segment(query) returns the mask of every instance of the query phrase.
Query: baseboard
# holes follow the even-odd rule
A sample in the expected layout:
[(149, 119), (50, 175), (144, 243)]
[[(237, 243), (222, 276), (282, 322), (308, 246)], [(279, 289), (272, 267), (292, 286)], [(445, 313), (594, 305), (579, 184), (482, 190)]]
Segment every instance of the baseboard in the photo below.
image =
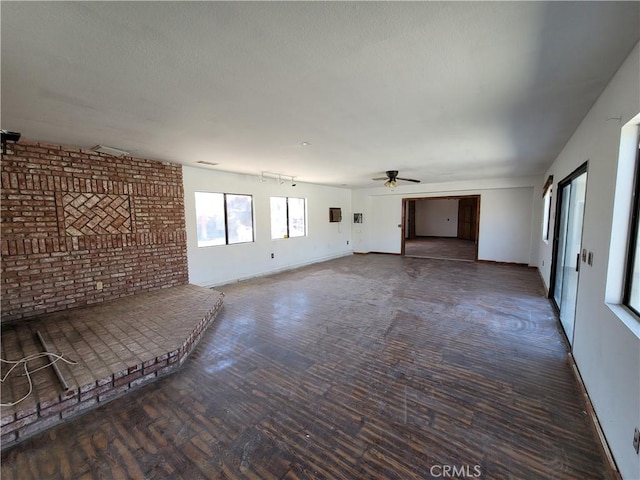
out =
[(544, 296), (545, 298), (549, 298), (549, 290), (544, 280), (544, 278), (539, 268), (535, 267), (537, 271), (540, 278), (541, 282), (544, 292)]
[(455, 236), (449, 236), (429, 235), (417, 235), (412, 239), (408, 238), (405, 240), (424, 239), (459, 239), (459, 237)]
[(598, 442), (602, 452), (606, 458), (610, 479), (615, 480), (622, 480), (622, 478), (605, 437), (593, 406), (574, 358), (572, 354), (568, 352), (568, 360), (573, 372), (585, 402), (587, 412), (586, 412), (589, 417), (591, 425), (599, 441)]

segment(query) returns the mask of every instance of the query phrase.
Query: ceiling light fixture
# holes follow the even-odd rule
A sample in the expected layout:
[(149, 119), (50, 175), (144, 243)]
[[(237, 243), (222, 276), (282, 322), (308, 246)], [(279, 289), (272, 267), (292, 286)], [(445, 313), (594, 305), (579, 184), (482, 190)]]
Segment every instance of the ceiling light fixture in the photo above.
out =
[(269, 172), (262, 171), (258, 177), (260, 182), (263, 183), (269, 178), (276, 180), (281, 186), (287, 181), (291, 182), (291, 186), (295, 186), (297, 185), (294, 181), (296, 177), (291, 175)]
[(90, 149), (95, 152), (106, 154), (111, 156), (118, 157), (129, 156), (131, 153), (117, 148), (106, 146), (101, 145), (97, 145)]
[(310, 146), (311, 144), (311, 142), (305, 141), (304, 141), (300, 144), (303, 146)]
[(389, 188), (393, 188), (397, 186), (397, 182), (394, 178), (394, 180), (389, 180), (384, 183), (384, 186)]

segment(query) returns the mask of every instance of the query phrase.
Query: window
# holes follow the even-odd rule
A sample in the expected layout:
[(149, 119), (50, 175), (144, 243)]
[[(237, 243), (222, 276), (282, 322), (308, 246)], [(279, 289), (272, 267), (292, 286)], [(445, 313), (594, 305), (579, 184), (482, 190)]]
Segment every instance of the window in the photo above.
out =
[(271, 215), (271, 235), (272, 239), (296, 237), (306, 236), (306, 202), (304, 198), (276, 197), (271, 197), (270, 201)]
[(628, 245), (626, 275), (625, 276), (625, 293), (623, 299), (623, 303), (633, 311), (636, 315), (640, 316), (640, 218), (640, 146), (639, 144), (636, 152), (635, 173), (634, 187), (632, 199), (632, 207), (630, 225), (630, 232)]
[(543, 188), (543, 198), (544, 202), (543, 211), (542, 236), (543, 240), (548, 242), (549, 238), (550, 226), (551, 212), (552, 200), (553, 180), (553, 176), (549, 176)]
[(254, 242), (253, 227), (252, 196), (220, 193), (195, 192), (195, 199), (197, 226), (197, 241), (198, 247)]

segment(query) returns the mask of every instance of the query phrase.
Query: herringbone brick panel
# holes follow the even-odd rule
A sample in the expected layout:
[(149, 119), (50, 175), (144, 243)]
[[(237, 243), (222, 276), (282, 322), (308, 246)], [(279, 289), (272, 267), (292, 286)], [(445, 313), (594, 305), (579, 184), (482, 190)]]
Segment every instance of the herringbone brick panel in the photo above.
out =
[(131, 233), (131, 219), (129, 199), (129, 195), (96, 194), (92, 193), (70, 193), (63, 196), (63, 203), (65, 230), (66, 236), (74, 236), (127, 233)]

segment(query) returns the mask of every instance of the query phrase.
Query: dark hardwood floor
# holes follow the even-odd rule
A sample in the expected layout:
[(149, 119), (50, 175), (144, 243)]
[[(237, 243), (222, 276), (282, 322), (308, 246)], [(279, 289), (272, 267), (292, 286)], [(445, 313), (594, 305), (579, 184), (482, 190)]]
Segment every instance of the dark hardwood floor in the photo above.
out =
[(203, 478), (254, 479), (415, 479), (444, 478), (443, 472), (456, 473), (448, 478), (517, 479), (604, 479), (609, 474), (587, 417), (584, 404), (567, 359), (567, 349), (549, 302), (544, 297), (537, 272), (528, 268), (380, 255), (357, 255), (220, 288), (226, 294), (225, 307), (184, 367), (179, 372), (2, 453), (2, 479), (102, 478), (193, 479)]

